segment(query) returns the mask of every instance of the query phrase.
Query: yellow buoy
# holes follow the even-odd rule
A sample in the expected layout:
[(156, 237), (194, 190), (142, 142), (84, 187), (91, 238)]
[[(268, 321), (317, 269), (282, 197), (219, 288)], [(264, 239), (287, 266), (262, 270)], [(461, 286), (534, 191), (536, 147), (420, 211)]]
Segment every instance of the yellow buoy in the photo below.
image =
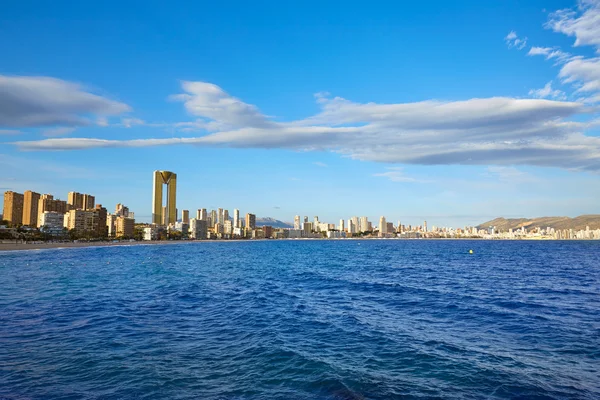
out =
[(469, 250), (469, 254), (473, 254), (475, 252), (472, 250), (473, 249)]

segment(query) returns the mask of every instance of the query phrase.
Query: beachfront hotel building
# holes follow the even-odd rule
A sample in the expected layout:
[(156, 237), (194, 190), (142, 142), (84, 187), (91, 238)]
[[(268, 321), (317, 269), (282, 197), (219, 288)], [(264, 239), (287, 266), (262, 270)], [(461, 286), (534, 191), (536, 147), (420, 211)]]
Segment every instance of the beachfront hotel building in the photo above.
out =
[(84, 194), (76, 192), (69, 192), (67, 198), (67, 203), (71, 209), (75, 209), (88, 210), (94, 209), (95, 205), (95, 197), (88, 194)]
[(59, 213), (54, 211), (45, 211), (39, 215), (40, 231), (53, 236), (57, 236), (63, 234), (64, 220), (64, 214)]
[(245, 224), (247, 229), (255, 229), (256, 225), (256, 216), (255, 214), (247, 213), (246, 216), (246, 224)]
[[(153, 172), (153, 202), (152, 223), (157, 224), (165, 224), (163, 225), (174, 224), (177, 220), (176, 195), (176, 188), (177, 176), (175, 173), (168, 171), (157, 171), (159, 170)], [(167, 185), (167, 190), (166, 207), (163, 208), (163, 185)]]
[(33, 192), (30, 190), (24, 191), (23, 215), (23, 219), (22, 224), (28, 226), (33, 227), (37, 227), (38, 221), (38, 210), (40, 195), (39, 193)]
[(11, 191), (6, 191), (4, 194), (4, 198), (3, 219), (14, 225), (18, 225), (22, 224), (23, 219), (23, 215), (24, 195), (22, 194)]

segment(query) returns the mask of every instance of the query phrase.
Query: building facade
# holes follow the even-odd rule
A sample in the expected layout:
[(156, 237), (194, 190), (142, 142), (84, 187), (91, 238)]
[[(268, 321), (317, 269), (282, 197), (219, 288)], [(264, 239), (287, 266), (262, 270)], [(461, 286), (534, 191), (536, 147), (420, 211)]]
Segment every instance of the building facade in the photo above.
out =
[(24, 192), (23, 215), (22, 224), (28, 226), (33, 227), (37, 227), (38, 221), (38, 208), (39, 204), (40, 194), (29, 190)]
[[(166, 225), (175, 223), (177, 219), (176, 198), (176, 190), (177, 176), (175, 173), (168, 171), (154, 171), (153, 180), (153, 204), (152, 223), (157, 224), (162, 224)], [(163, 185), (167, 185), (167, 197), (166, 206), (163, 210)]]
[(23, 222), (23, 215), (24, 195), (22, 194), (11, 191), (6, 191), (4, 194), (4, 198), (3, 219), (14, 225), (21, 225)]
[(44, 211), (39, 217), (40, 231), (47, 234), (54, 236), (58, 236), (64, 234), (64, 214), (59, 213), (51, 211)]
[(116, 217), (116, 237), (120, 237), (131, 238), (134, 236), (134, 232), (135, 222), (132, 218), (124, 217)]

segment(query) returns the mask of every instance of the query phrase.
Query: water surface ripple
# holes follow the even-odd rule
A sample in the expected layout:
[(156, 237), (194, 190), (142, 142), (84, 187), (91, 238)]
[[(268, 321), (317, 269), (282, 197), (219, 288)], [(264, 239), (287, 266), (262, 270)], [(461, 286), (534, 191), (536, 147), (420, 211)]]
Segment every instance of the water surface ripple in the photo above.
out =
[(362, 241), (287, 241), (217, 242), (68, 249), (0, 253), (0, 399), (447, 399), (600, 399), (600, 242), (531, 242), (366, 240)]

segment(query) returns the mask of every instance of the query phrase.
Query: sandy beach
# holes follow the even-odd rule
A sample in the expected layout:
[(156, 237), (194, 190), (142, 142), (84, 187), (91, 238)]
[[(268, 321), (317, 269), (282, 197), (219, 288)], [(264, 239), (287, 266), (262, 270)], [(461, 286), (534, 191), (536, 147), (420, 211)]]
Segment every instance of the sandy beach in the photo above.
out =
[(136, 241), (132, 242), (124, 241), (122, 242), (67, 242), (27, 243), (18, 242), (6, 243), (0, 243), (0, 252), (7, 251), (32, 250), (45, 249), (75, 248), (103, 246), (105, 247), (120, 246), (127, 245), (125, 246), (138, 245), (151, 245), (185, 243), (194, 243), (198, 241)]

